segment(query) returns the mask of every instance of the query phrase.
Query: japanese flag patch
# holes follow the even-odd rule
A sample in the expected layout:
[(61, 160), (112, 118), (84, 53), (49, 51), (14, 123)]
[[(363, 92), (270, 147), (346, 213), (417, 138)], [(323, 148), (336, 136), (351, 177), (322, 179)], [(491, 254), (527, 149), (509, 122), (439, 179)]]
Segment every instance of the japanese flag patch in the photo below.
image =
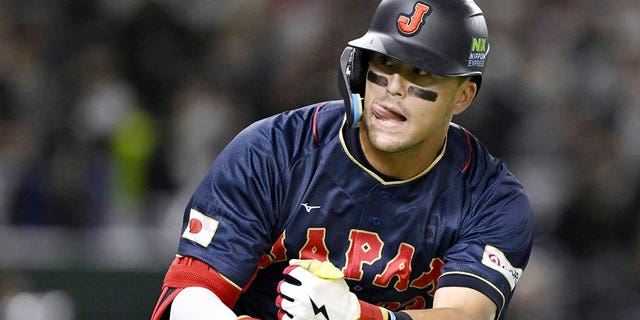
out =
[(506, 257), (504, 253), (497, 248), (490, 245), (486, 245), (484, 250), (482, 262), (484, 265), (497, 271), (505, 277), (509, 283), (512, 291), (514, 289), (522, 274), (523, 270), (519, 268), (514, 267)]
[(204, 247), (208, 247), (211, 242), (214, 235), (217, 229), (219, 223), (218, 221), (203, 214), (195, 209), (191, 209), (190, 212), (189, 222), (186, 229), (182, 235), (182, 237), (193, 241), (199, 244)]

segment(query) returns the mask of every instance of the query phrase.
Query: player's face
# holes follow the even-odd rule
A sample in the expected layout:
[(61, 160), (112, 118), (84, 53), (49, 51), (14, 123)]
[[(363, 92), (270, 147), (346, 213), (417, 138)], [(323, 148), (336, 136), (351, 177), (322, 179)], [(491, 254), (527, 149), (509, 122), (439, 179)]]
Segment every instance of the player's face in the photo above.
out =
[(413, 150), (419, 152), (421, 148), (433, 148), (438, 143), (437, 149), (441, 147), (448, 128), (449, 123), (453, 116), (463, 111), (471, 102), (475, 93), (475, 85), (467, 80), (463, 82), (456, 78), (438, 76), (376, 52), (371, 59), (368, 72), (365, 93), (363, 117), (363, 124), (370, 146), (379, 151), (390, 153)]

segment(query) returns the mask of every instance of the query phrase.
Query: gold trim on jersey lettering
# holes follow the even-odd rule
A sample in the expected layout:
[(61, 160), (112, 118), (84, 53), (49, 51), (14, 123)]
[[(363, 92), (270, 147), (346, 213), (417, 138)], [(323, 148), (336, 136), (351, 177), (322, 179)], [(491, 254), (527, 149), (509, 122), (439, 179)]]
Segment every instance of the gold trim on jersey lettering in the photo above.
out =
[[(258, 268), (261, 270), (266, 268), (270, 265), (277, 262), (287, 261), (288, 259), (287, 253), (287, 249), (284, 243), (286, 238), (286, 230), (281, 233), (281, 234), (273, 244), (268, 253), (264, 253), (259, 264), (258, 263)], [(282, 256), (278, 255), (278, 251), (274, 250), (277, 248), (282, 248)]]
[(375, 179), (379, 182), (384, 185), (397, 185), (407, 183), (419, 178), (423, 176), (429, 172), (444, 156), (446, 148), (447, 142), (447, 135), (445, 135), (445, 139), (443, 147), (438, 155), (430, 165), (425, 170), (413, 177), (405, 180), (393, 181), (386, 181), (381, 177), (374, 172), (369, 169), (356, 160), (354, 156), (349, 151), (345, 142), (342, 129), (346, 121), (346, 114), (343, 120), (343, 124), (339, 133), (339, 137), (342, 147), (346, 154), (349, 159), (364, 171)]
[(477, 275), (471, 273), (465, 272), (451, 271), (453, 272), (447, 272), (443, 273), (440, 277), (441, 278), (446, 275), (455, 274), (456, 274), (473, 277), (478, 279), (484, 282), (497, 291), (500, 295), (502, 299), (502, 305), (500, 306), (500, 310), (497, 313), (495, 319), (499, 319), (502, 312), (505, 304), (506, 302), (506, 298), (502, 292), (495, 285), (489, 281)]
[[(364, 274), (363, 265), (365, 264), (372, 265), (376, 262), (382, 258), (382, 252), (385, 244), (380, 237), (378, 233), (374, 232), (356, 229), (351, 229), (349, 235), (349, 240), (350, 244), (349, 247), (345, 253), (345, 265), (342, 269), (346, 279), (359, 281), (363, 279)], [(360, 234), (367, 234), (375, 237), (380, 245), (379, 249), (376, 252), (376, 256), (369, 261), (363, 260), (359, 261), (357, 266), (358, 270), (358, 277), (354, 277), (350, 270), (350, 266), (355, 265), (352, 262), (352, 255), (356, 253), (355, 244), (360, 243), (353, 238)], [(364, 244), (370, 246), (368, 250), (374, 249), (370, 244), (365, 242)]]
[[(322, 261), (329, 261), (330, 251), (326, 244), (326, 234), (327, 228), (308, 228), (306, 232), (306, 241), (303, 246), (299, 249), (298, 256), (302, 259), (312, 259)], [(311, 237), (310, 235), (312, 231), (322, 231), (321, 244), (322, 248), (320, 248), (326, 252), (326, 254), (322, 255), (322, 259), (318, 259), (320, 255), (313, 251), (313, 248), (317, 248), (315, 245), (310, 252), (313, 256), (303, 255), (310, 243)]]
[[(437, 288), (437, 281), (441, 275), (441, 270), (445, 263), (441, 258), (435, 257), (430, 261), (428, 272), (422, 272), (418, 277), (411, 281), (410, 287), (419, 289), (423, 289), (430, 288), (427, 292), (429, 296), (433, 297), (434, 293)], [(423, 285), (416, 284), (425, 280), (431, 280)], [(437, 261), (437, 265), (435, 264)], [(422, 278), (425, 277), (425, 279)]]
[[(402, 242), (398, 247), (395, 257), (388, 261), (386, 265), (384, 270), (379, 274), (374, 277), (373, 284), (376, 286), (384, 288), (388, 287), (393, 281), (396, 277), (395, 283), (393, 285), (394, 289), (399, 292), (404, 292), (409, 288), (412, 281), (411, 279), (412, 271), (411, 265), (412, 263), (414, 254), (416, 250), (414, 246), (404, 242)], [(411, 249), (410, 255), (407, 261), (403, 264), (404, 268), (408, 269), (406, 280), (406, 288), (399, 287), (403, 280), (401, 274), (390, 270), (393, 264), (403, 258), (402, 253), (403, 245)], [(380, 279), (390, 271), (393, 273), (385, 285), (377, 283)]]

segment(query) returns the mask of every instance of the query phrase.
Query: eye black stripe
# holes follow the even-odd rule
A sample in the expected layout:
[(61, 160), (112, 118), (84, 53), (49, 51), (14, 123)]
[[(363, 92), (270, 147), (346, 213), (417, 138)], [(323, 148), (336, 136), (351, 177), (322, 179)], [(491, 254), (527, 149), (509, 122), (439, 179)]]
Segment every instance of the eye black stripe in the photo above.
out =
[(388, 85), (388, 81), (387, 77), (378, 74), (371, 71), (368, 71), (367, 76), (367, 80), (368, 80), (375, 84), (379, 86), (385, 87)]
[(428, 90), (414, 86), (410, 86), (408, 90), (409, 94), (410, 94), (424, 100), (435, 102), (437, 99), (438, 95), (436, 92)]

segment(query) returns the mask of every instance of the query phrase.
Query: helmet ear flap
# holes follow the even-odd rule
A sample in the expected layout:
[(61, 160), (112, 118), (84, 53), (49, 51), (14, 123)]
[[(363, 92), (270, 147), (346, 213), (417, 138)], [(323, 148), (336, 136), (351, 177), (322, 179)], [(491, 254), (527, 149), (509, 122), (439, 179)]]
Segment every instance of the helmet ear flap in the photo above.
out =
[(363, 50), (348, 46), (344, 50), (340, 58), (338, 83), (340, 92), (344, 99), (345, 105), (345, 110), (347, 118), (347, 126), (354, 128), (358, 127), (361, 113), (362, 113), (362, 99), (361, 94), (364, 94), (365, 84), (365, 75), (368, 69), (368, 62), (367, 53)]
[(369, 52), (364, 50), (359, 49), (355, 49), (353, 56), (352, 67), (351, 76), (350, 74), (351, 87), (353, 91), (360, 94), (364, 94), (366, 82), (366, 74), (368, 70), (369, 60)]

